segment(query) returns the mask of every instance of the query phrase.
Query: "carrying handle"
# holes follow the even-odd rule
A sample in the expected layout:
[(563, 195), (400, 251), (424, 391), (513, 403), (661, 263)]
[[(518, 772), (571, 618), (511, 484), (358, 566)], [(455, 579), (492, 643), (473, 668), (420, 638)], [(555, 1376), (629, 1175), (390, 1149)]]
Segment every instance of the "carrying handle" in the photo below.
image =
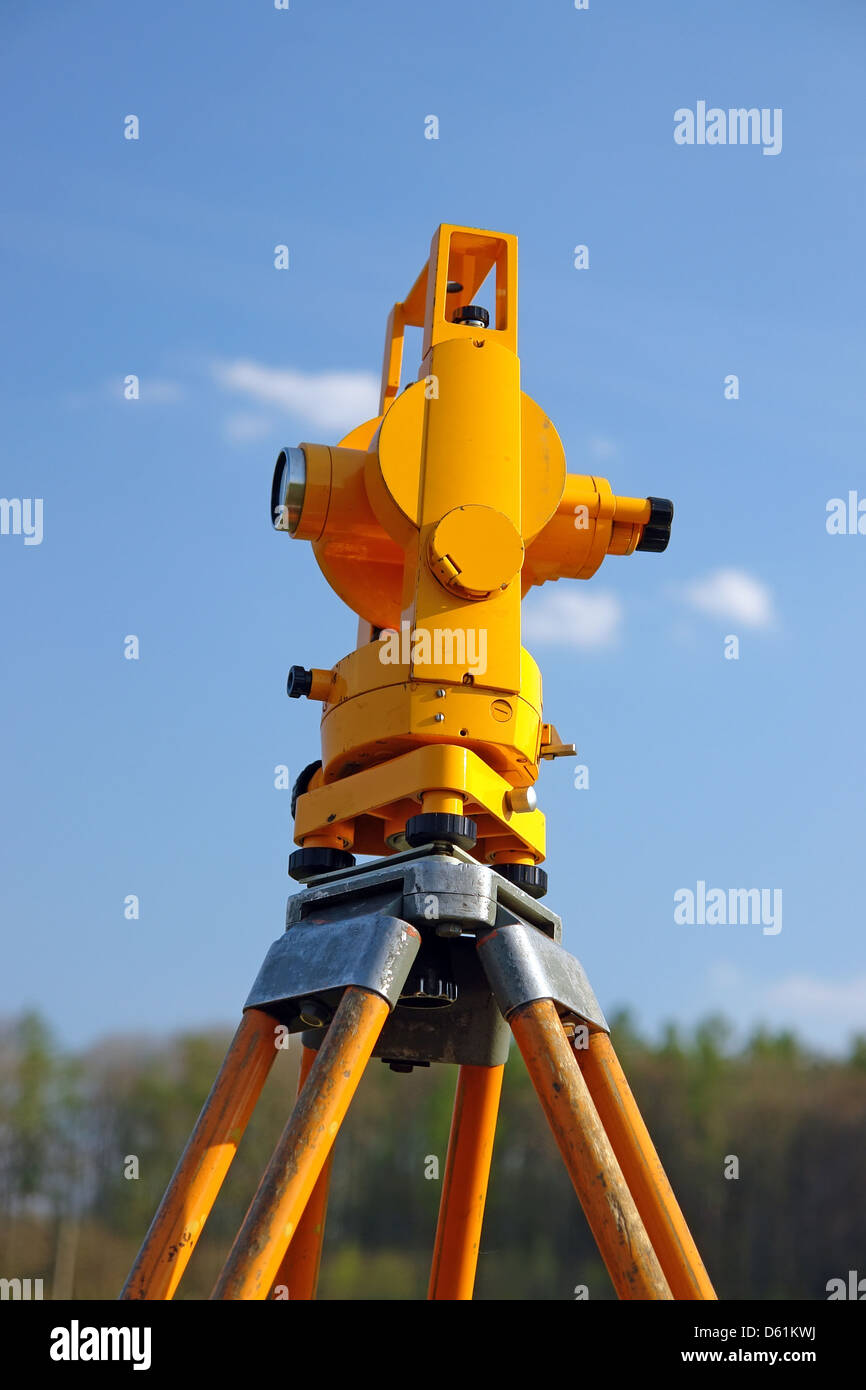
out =
[[(405, 300), (394, 305), (387, 323), (380, 400), (380, 414), (384, 414), (399, 392), (406, 326), (422, 327), (424, 331), (422, 358), (426, 359), (432, 347), (445, 340), (462, 337), (478, 339), (491, 335), (501, 340), (503, 346), (517, 353), (517, 238), (513, 235), (442, 223), (434, 235), (429, 258)], [(454, 322), (454, 317), (475, 303), (475, 298), (491, 271), (495, 271), (494, 305), (487, 307), (490, 321), (486, 327), (476, 319), (468, 323)]]

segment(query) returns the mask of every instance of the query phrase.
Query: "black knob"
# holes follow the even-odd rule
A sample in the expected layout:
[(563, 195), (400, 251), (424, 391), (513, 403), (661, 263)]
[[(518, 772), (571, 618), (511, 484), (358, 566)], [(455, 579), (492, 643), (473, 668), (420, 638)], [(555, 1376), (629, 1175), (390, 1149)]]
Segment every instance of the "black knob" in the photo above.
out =
[(313, 846), (296, 850), (289, 856), (288, 867), (289, 876), (302, 883), (319, 874), (328, 873), (353, 867), (355, 863), (355, 857), (347, 851), (335, 848)]
[(649, 521), (645, 525), (640, 539), (635, 550), (658, 553), (664, 552), (669, 542), (674, 511), (673, 502), (668, 499), (648, 497), (651, 509)]
[(519, 887), (532, 898), (538, 899), (546, 895), (548, 887), (548, 876), (545, 870), (537, 866), (522, 864), (504, 864), (495, 866), (500, 875)]
[(290, 808), (292, 817), (295, 817), (297, 809), (297, 801), (300, 796), (306, 794), (313, 776), (322, 766), (321, 760), (317, 760), (307, 765), (300, 773), (294, 783), (291, 793), (291, 804)]
[(287, 679), (287, 696), (294, 699), (309, 695), (312, 687), (312, 671), (296, 665), (290, 668)]
[(457, 324), (465, 324), (487, 328), (489, 324), (489, 313), (484, 307), (473, 305), (466, 305), (456, 311), (452, 321)]
[(477, 839), (477, 823), (470, 818), (448, 813), (439, 813), (423, 813), (410, 817), (406, 824), (405, 837), (411, 847), (416, 848), (439, 841), (455, 844), (466, 850), (472, 849)]

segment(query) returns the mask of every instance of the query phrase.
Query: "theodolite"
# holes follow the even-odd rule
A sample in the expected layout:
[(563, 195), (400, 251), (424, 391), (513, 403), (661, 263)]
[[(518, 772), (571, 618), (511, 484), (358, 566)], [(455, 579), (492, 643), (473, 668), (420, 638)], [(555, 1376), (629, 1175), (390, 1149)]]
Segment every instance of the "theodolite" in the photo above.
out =
[[(272, 485), (271, 515), (277, 529), (310, 542), (325, 579), (360, 619), (358, 648), (330, 669), (291, 668), (287, 693), (322, 702), (322, 760), (307, 767), (295, 787), (295, 839), (302, 848), (291, 857), (290, 873), (298, 880), (354, 863), (351, 851), (375, 856), (438, 839), (460, 845), (535, 896), (544, 893), (545, 822), (534, 793), (540, 761), (575, 753), (543, 717), (541, 671), (521, 643), (521, 600), (530, 587), (559, 579), (588, 579), (608, 555), (666, 548), (674, 509), (667, 499), (618, 497), (604, 478), (568, 473), (561, 440), (546, 413), (521, 389), (517, 339), (517, 242), (514, 236), (443, 224), (434, 236), (430, 258), (404, 301), (395, 304), (388, 321), (378, 416), (351, 431), (336, 447), (307, 443), (280, 451)], [(400, 391), (404, 330), (423, 328), (422, 359), (416, 381)], [(476, 302), (486, 281), (492, 286), (493, 314)]]

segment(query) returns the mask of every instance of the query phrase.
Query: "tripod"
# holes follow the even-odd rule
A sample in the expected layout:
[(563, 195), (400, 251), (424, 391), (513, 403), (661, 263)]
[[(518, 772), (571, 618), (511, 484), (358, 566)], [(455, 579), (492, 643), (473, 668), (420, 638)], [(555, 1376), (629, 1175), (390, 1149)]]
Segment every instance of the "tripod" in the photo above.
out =
[(561, 947), (561, 919), (493, 869), (482, 865), (454, 844), (435, 842), (366, 867), (323, 875), (289, 900), (286, 932), (271, 946), (246, 1002), (244, 1016), (121, 1295), (125, 1299), (169, 1299), (173, 1297), (260, 1094), (285, 1030), (303, 1034), (299, 1096), (212, 1293), (212, 1299), (314, 1299), (320, 1261), (333, 1143), (368, 1061), (379, 1056), (401, 1071), (432, 1062), (457, 1064), (459, 1070), (429, 1286), (431, 1300), (467, 1300), (472, 1296), (509, 1029), (517, 1044), (615, 1288), (621, 1299), (715, 1299), (715, 1294), (611, 1045), (604, 1017), (580, 963)]

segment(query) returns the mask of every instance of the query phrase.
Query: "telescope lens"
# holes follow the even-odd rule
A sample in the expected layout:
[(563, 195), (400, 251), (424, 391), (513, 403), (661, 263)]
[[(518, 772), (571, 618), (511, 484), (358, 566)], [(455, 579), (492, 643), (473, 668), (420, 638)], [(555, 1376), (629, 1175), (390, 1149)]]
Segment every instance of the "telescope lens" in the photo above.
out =
[(299, 448), (285, 448), (279, 453), (274, 470), (271, 492), (271, 520), (275, 529), (294, 534), (299, 523), (304, 499), (306, 480), (306, 462), (303, 450)]

